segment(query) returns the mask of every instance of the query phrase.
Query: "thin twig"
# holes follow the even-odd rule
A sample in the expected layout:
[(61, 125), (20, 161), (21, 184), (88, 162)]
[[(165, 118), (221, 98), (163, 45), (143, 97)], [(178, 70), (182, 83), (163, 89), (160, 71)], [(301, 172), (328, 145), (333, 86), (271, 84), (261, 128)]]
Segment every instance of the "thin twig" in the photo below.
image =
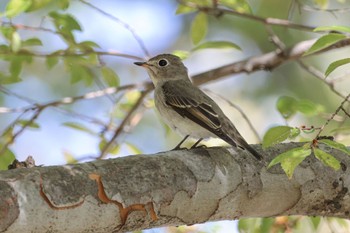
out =
[(109, 18), (123, 26), (124, 28), (130, 32), (139, 45), (141, 49), (145, 54), (148, 58), (150, 55), (142, 39), (130, 25), (122, 21), (122, 20), (107, 12), (84, 0), (80, 0), (80, 2), (88, 6), (97, 11), (103, 15)]
[(241, 12), (235, 11), (230, 9), (226, 9), (218, 7), (212, 8), (213, 7), (208, 7), (200, 6), (196, 4), (187, 2), (184, 2), (180, 0), (178, 0), (179, 4), (185, 5), (190, 7), (195, 8), (208, 14), (210, 14), (216, 16), (220, 16), (224, 14), (233, 15), (252, 20), (265, 24), (280, 26), (286, 26), (286, 27), (300, 30), (313, 31), (315, 27), (299, 24), (294, 23), (288, 20), (276, 18), (265, 18)]
[(34, 52), (26, 50), (19, 50), (18, 52), (14, 54), (15, 53), (4, 51), (0, 51), (0, 55), (13, 56), (25, 56), (42, 57), (46, 58), (47, 57), (76, 57), (85, 56), (93, 54), (100, 56), (113, 56), (126, 58), (134, 60), (143, 60), (143, 58), (139, 57), (139, 56), (121, 53), (114, 51), (95, 51), (91, 50), (82, 52), (76, 52), (62, 51), (51, 53), (44, 53)]
[(333, 92), (337, 95), (342, 98), (346, 98), (345, 96), (334, 88), (333, 82), (329, 81), (328, 80), (322, 72), (318, 70), (314, 67), (309, 65), (307, 65), (303, 62), (299, 60), (298, 63), (302, 68), (311, 74), (319, 80), (326, 84), (331, 90)]
[(147, 94), (153, 89), (149, 88), (142, 91), (141, 94), (138, 99), (130, 110), (124, 118), (123, 120), (111, 138), (101, 150), (100, 154), (98, 158), (99, 159), (103, 159), (107, 154), (110, 148), (113, 144), (119, 135), (124, 131), (124, 127), (128, 124), (130, 120), (133, 115), (138, 109), (143, 102), (144, 98), (148, 95)]
[(343, 109), (343, 105), (348, 101), (350, 100), (350, 92), (344, 99), (341, 103), (339, 107), (336, 110), (329, 119), (328, 118), (324, 125), (321, 126), (321, 128), (315, 138), (316, 139), (318, 138), (324, 129), (329, 123), (339, 112), (339, 111)]
[(4, 26), (13, 27), (20, 30), (22, 29), (23, 30), (39, 31), (50, 32), (48, 33), (59, 34), (57, 35), (61, 34), (61, 33), (51, 29), (42, 27), (38, 27), (30, 26), (22, 24), (14, 23), (10, 22), (2, 21), (0, 24), (3, 28)]
[(4, 143), (0, 151), (0, 155), (2, 155), (8, 147), (9, 145), (13, 143), (18, 136), (23, 133), (25, 129), (29, 126), (38, 118), (40, 114), (44, 109), (45, 108), (38, 108), (35, 112), (33, 116), (24, 124), (21, 127), (16, 133), (14, 133), (8, 141)]

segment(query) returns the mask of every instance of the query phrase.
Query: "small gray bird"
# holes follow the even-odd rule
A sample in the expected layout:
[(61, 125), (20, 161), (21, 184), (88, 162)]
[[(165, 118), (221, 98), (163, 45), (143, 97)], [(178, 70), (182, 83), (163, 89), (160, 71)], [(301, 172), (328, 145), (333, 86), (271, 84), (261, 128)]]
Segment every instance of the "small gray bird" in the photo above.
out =
[(193, 85), (188, 76), (187, 69), (182, 62), (179, 57), (169, 54), (162, 54), (152, 58), (146, 62), (135, 62), (134, 64), (144, 67), (147, 71), (154, 84), (155, 88), (154, 99), (155, 97), (155, 105), (164, 121), (174, 130), (186, 137), (174, 148), (178, 149), (181, 145), (189, 136), (193, 138), (200, 139), (191, 148), (195, 148), (203, 138), (216, 137), (220, 138), (235, 147), (239, 147), (247, 150), (259, 160), (263, 157), (248, 144), (240, 134), (233, 124), (226, 116), (217, 104), (207, 95), (197, 87)]

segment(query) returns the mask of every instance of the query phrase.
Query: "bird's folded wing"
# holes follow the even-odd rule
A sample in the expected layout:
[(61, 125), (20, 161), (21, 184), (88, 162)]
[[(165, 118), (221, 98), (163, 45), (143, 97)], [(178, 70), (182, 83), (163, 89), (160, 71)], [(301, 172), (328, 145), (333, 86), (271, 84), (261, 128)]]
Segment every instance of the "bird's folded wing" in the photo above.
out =
[(198, 124), (215, 134), (220, 134), (221, 124), (218, 115), (214, 110), (210, 104), (202, 101), (198, 100), (193, 92), (186, 91), (186, 89), (177, 87), (176, 86), (165, 83), (162, 88), (165, 97), (165, 101), (167, 105), (171, 107), (179, 114), (184, 117), (188, 118)]

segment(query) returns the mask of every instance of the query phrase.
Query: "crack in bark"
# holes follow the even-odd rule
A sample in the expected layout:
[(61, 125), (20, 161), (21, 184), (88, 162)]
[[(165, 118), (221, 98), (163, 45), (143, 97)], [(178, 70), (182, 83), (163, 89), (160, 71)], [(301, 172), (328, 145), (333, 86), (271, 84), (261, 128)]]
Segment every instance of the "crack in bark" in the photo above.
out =
[(52, 202), (49, 197), (48, 197), (44, 191), (43, 182), (43, 180), (41, 176), (40, 175), (39, 192), (40, 196), (44, 199), (43, 200), (47, 203), (50, 208), (57, 210), (62, 210), (75, 208), (80, 206), (84, 203), (85, 199), (84, 199), (79, 202), (78, 203), (67, 206), (57, 206), (53, 203)]
[[(134, 204), (129, 206), (125, 208), (123, 207), (122, 203), (115, 200), (110, 199), (107, 195), (104, 189), (104, 186), (102, 182), (102, 178), (100, 174), (93, 173), (89, 175), (89, 179), (96, 181), (96, 183), (98, 187), (98, 196), (101, 202), (108, 204), (110, 203), (115, 205), (118, 207), (121, 221), (121, 224), (118, 226), (120, 230), (125, 224), (130, 213), (134, 211), (141, 211), (147, 214), (148, 212), (153, 222), (154, 221), (158, 220), (157, 214), (156, 214), (153, 203), (149, 202), (145, 204)], [(149, 207), (149, 211), (145, 208), (148, 206)]]

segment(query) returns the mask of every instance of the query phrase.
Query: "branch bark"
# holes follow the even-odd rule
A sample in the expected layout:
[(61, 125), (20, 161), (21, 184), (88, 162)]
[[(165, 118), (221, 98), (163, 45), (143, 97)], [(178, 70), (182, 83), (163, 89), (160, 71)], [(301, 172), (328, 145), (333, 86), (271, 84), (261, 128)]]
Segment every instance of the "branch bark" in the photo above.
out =
[[(266, 170), (266, 163), (281, 152), (301, 145), (296, 143), (278, 144), (272, 149), (264, 151), (265, 162), (258, 162), (247, 152), (233, 148), (214, 148), (172, 151), (159, 153), (154, 155), (140, 155), (73, 165), (27, 168), (0, 172), (0, 232), (15, 232), (122, 232), (169, 225), (191, 224), (228, 219), (237, 219), (245, 217), (266, 217), (282, 215), (332, 216), (349, 218), (350, 214), (349, 190), (350, 186), (350, 157), (340, 152), (325, 148), (342, 162), (342, 170), (336, 171), (323, 165), (313, 156), (309, 156), (295, 171), (294, 176), (290, 181), (278, 165)], [(262, 153), (261, 147), (256, 145), (256, 149)]]

